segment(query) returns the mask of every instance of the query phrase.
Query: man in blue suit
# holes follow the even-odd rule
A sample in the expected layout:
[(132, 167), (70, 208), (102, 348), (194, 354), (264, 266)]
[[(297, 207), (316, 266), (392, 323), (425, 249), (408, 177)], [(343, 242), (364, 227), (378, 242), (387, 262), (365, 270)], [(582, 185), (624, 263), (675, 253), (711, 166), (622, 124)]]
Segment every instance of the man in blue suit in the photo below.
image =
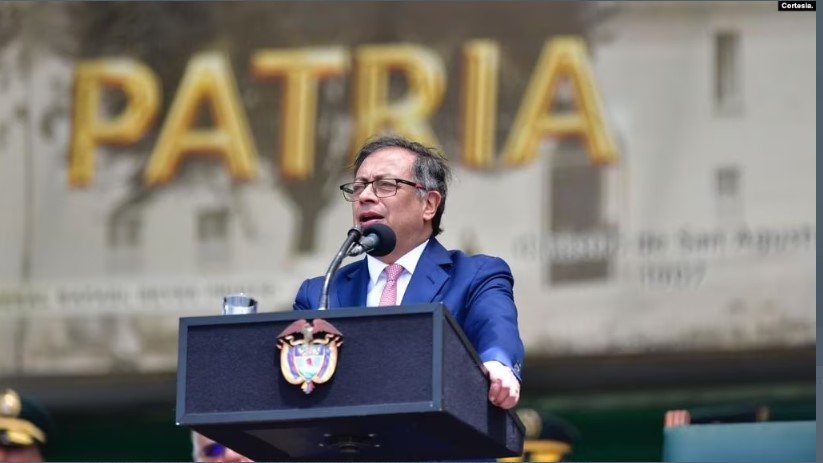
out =
[[(517, 325), (517, 312), (513, 297), (513, 277), (508, 265), (500, 258), (483, 255), (470, 256), (460, 251), (448, 251), (434, 237), (442, 231), (440, 227), (451, 173), (446, 158), (434, 150), (399, 137), (381, 137), (367, 144), (361, 149), (354, 163), (355, 180), (340, 187), (346, 200), (352, 202), (353, 220), (364, 229), (375, 223), (383, 223), (392, 228), (397, 236), (396, 248), (389, 254), (378, 258), (370, 256), (341, 268), (331, 283), (329, 308), (443, 302), (451, 311), (478, 353), (491, 381), (488, 400), (504, 409), (514, 408), (520, 398), (520, 373), (524, 352)], [(323, 277), (305, 280), (299, 289), (294, 305), (295, 310), (317, 309), (323, 284)]]

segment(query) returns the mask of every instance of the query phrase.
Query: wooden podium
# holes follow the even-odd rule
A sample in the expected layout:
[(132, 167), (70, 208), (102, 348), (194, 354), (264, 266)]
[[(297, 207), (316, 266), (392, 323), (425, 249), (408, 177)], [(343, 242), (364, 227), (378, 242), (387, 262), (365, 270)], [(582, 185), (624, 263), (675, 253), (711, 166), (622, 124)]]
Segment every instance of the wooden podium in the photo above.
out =
[[(338, 461), (348, 459), (363, 461), (409, 461), (488, 458), (522, 455), (524, 427), (515, 414), (488, 403), (488, 382), (478, 356), (443, 303), (374, 308), (356, 308), (180, 318), (176, 421), (257, 461)], [(331, 323), (343, 334), (335, 375), (308, 394), (286, 380), (280, 372), (280, 351), (277, 347), (277, 336), (295, 320), (320, 318)]]

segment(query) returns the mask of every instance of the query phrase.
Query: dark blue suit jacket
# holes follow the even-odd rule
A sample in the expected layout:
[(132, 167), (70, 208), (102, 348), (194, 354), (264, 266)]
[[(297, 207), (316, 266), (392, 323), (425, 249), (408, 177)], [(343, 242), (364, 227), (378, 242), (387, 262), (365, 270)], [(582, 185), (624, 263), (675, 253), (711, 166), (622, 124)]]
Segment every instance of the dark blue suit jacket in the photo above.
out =
[[(500, 258), (483, 255), (470, 256), (460, 251), (448, 251), (433, 237), (424, 250), (402, 299), (402, 304), (445, 303), (460, 325), (475, 348), (483, 362), (496, 360), (510, 367), (519, 379), (523, 361), (524, 351), (517, 324), (517, 313), (513, 298), (513, 277), (508, 265)], [(329, 309), (366, 306), (369, 274), (367, 261), (363, 260), (343, 266), (335, 275), (331, 283), (329, 295)], [(317, 277), (303, 282), (297, 294), (294, 305), (294, 310), (309, 310), (318, 308), (324, 279)]]

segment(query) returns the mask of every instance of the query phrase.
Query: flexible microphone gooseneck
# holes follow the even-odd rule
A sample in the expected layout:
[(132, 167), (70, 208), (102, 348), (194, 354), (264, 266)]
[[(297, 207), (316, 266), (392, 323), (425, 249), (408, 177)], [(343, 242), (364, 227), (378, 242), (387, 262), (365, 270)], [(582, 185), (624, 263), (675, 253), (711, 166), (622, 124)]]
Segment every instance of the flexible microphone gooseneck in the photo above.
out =
[(326, 272), (318, 309), (323, 310), (328, 309), (329, 301), (329, 291), (331, 280), (334, 274), (355, 243), (360, 239), (362, 233), (359, 225), (356, 225), (348, 231), (348, 235), (346, 239), (336, 255), (330, 264)]

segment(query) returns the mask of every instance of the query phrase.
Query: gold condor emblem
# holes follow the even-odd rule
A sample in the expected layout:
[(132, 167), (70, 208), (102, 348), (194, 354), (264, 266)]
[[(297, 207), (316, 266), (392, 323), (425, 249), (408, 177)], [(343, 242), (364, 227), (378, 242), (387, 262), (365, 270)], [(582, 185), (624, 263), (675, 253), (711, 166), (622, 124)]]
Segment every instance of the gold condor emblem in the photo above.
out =
[(290, 384), (299, 385), (306, 394), (311, 393), (316, 384), (326, 383), (334, 374), (338, 358), (338, 349), (342, 342), (342, 334), (330, 323), (321, 319), (316, 319), (312, 322), (302, 319), (292, 323), (278, 335), (277, 347), (280, 351), (280, 365), (283, 376)]

